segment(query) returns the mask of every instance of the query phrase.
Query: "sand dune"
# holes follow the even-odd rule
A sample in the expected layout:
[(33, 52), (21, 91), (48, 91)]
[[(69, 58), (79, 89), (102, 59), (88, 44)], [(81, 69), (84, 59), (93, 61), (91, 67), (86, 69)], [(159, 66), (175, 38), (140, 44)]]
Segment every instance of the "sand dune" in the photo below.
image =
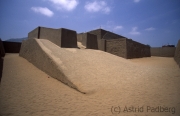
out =
[[(27, 116), (31, 115), (36, 116), (47, 116), (52, 115), (56, 116), (63, 115), (96, 115), (100, 116), (109, 115), (134, 116), (179, 116), (180, 114), (180, 85), (179, 87), (180, 79), (180, 70), (177, 65), (172, 58), (162, 58), (158, 57), (144, 58), (130, 60), (119, 62), (120, 68), (121, 75), (116, 77), (116, 79), (112, 79), (116, 76), (105, 71), (108, 69), (102, 69), (110, 78), (98, 78), (94, 81), (91, 79), (86, 78), (86, 83), (91, 82), (95, 82), (93, 86), (99, 82), (104, 83), (108, 87), (100, 88), (95, 92), (91, 94), (83, 94), (71, 88), (46, 74), (38, 69), (26, 60), (23, 58), (18, 56), (18, 54), (7, 54), (4, 59), (4, 65), (3, 76), (1, 81), (0, 92), (0, 115), (5, 116), (9, 115), (16, 116)], [(158, 108), (158, 106), (166, 107), (168, 108), (167, 112), (153, 112), (153, 108)], [(140, 110), (126, 112), (126, 107), (134, 107), (137, 109), (143, 107), (143, 112)], [(117, 62), (112, 62), (116, 67)], [(120, 57), (114, 57), (114, 60), (118, 59)], [(129, 70), (125, 70), (122, 68), (125, 67), (125, 69), (129, 68)], [(152, 109), (147, 111), (147, 108), (151, 108)], [(121, 108), (121, 112), (119, 112), (119, 108)], [(94, 68), (97, 66), (95, 64)], [(127, 73), (123, 72), (127, 71)]]

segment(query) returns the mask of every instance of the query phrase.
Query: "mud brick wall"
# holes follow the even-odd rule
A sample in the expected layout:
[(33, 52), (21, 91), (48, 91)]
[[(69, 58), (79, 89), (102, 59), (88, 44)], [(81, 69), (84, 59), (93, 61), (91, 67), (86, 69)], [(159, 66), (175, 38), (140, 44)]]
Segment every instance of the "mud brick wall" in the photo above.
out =
[(84, 33), (78, 33), (77, 36), (77, 40), (78, 42), (82, 42), (83, 37)]
[(105, 51), (106, 51), (105, 45), (105, 41), (107, 40), (104, 39), (97, 39), (98, 46), (98, 50)]
[(109, 31), (107, 31), (102, 29), (99, 29), (95, 30), (89, 31), (89, 33), (97, 35), (97, 39), (113, 39), (124, 38), (126, 38), (122, 36)]
[(59, 29), (61, 30), (61, 47), (72, 48), (77, 48), (77, 35), (76, 31), (71, 30), (63, 28)]
[(177, 63), (179, 66), (180, 68), (180, 39), (177, 44), (175, 52), (174, 59)]
[(151, 56), (150, 53), (150, 47), (146, 45), (140, 43), (132, 40), (130, 39), (126, 39), (126, 43), (127, 55), (127, 59), (135, 58), (150, 57)]
[(44, 27), (40, 27), (39, 38), (42, 39), (46, 39), (52, 42), (61, 47), (61, 30), (59, 29), (48, 28)]
[(4, 58), (5, 54), (3, 43), (1, 39), (0, 40), (0, 54), (2, 58), (3, 56)]
[(98, 49), (97, 36), (93, 34), (87, 33), (85, 34), (86, 42), (86, 48), (89, 49)]
[(97, 35), (97, 39), (102, 39), (105, 34), (107, 33), (107, 31), (102, 29), (96, 29), (98, 30), (93, 30), (88, 32), (95, 35)]
[(126, 58), (126, 39), (122, 38), (123, 39), (116, 39), (106, 40), (106, 45), (105, 43), (106, 47), (106, 52), (116, 55), (121, 57)]
[(28, 34), (28, 39), (39, 38), (39, 33), (40, 27), (38, 27), (36, 28), (30, 32)]
[(155, 56), (164, 57), (174, 57), (175, 52), (176, 48), (174, 47), (154, 47), (152, 48), (151, 49), (151, 56)]
[(42, 39), (46, 39), (61, 47), (70, 48), (77, 48), (77, 36), (76, 31), (71, 30), (62, 28), (58, 29), (49, 28), (43, 27), (38, 27), (32, 31), (28, 34), (28, 39), (37, 38)]
[(21, 44), (22, 43), (17, 42), (13, 42), (3, 41), (3, 45), (4, 47), (5, 53), (19, 53), (20, 52)]

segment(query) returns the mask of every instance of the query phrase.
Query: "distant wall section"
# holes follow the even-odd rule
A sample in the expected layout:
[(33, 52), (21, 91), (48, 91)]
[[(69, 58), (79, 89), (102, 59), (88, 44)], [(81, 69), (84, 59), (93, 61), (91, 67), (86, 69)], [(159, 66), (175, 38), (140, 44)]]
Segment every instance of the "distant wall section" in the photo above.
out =
[(177, 45), (176, 48), (174, 58), (177, 63), (179, 66), (180, 68), (180, 40), (179, 40)]
[(13, 42), (3, 41), (3, 44), (5, 53), (19, 53), (20, 52), (21, 44), (22, 43), (17, 42)]
[(176, 48), (174, 47), (154, 47), (152, 48), (151, 49), (151, 55), (154, 56), (167, 57), (174, 57), (175, 52)]
[(126, 43), (127, 55), (127, 59), (135, 58), (150, 57), (151, 55), (150, 51), (150, 47), (146, 45), (140, 43), (132, 40), (130, 39), (126, 39)]
[(0, 53), (1, 57), (4, 57), (5, 56), (5, 52), (2, 40), (0, 38)]

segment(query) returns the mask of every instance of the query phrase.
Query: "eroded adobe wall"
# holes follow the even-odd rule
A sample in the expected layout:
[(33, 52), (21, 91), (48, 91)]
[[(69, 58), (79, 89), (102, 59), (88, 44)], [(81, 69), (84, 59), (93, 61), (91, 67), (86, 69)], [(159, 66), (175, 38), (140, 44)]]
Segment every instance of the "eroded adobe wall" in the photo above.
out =
[(140, 43), (132, 40), (130, 39), (126, 39), (126, 43), (127, 55), (127, 59), (135, 58), (150, 57), (151, 56), (150, 51), (150, 47), (146, 45)]
[(62, 28), (58, 29), (49, 28), (43, 27), (38, 27), (32, 31), (28, 34), (28, 38), (30, 39), (35, 38), (42, 39), (46, 39), (61, 47), (70, 48), (77, 48), (77, 36), (76, 31), (71, 30)]
[(3, 44), (5, 53), (19, 53), (21, 47), (21, 43), (17, 42), (13, 42), (3, 41)]
[(76, 31), (71, 30), (63, 28), (59, 29), (61, 30), (61, 47), (72, 48), (77, 48), (77, 35)]
[(105, 39), (97, 39), (98, 49), (98, 50), (105, 51), (106, 51), (105, 46)]
[(174, 47), (152, 47), (151, 50), (151, 56), (155, 56), (164, 57), (174, 57), (175, 51), (176, 48)]
[(97, 35), (97, 39), (113, 39), (126, 38), (122, 36), (109, 31), (107, 31), (103, 29), (99, 29), (95, 30), (89, 31), (89, 33)]
[(93, 30), (88, 32), (95, 35), (97, 35), (97, 39), (102, 39), (103, 37), (103, 35), (105, 35), (107, 31), (100, 29), (96, 29), (98, 30)]
[(78, 42), (82, 42), (83, 37), (84, 33), (78, 33), (77, 36), (77, 40)]
[(44, 27), (40, 27), (40, 31), (39, 36), (40, 39), (46, 39), (56, 44), (56, 45), (61, 46), (61, 30), (59, 29), (48, 28)]
[(180, 68), (180, 40), (179, 40), (177, 45), (176, 48), (174, 58), (177, 63), (179, 66)]
[(93, 34), (87, 33), (85, 34), (86, 40), (86, 48), (89, 49), (98, 49), (97, 36)]
[(121, 57), (126, 58), (126, 39), (122, 38), (118, 39), (114, 39), (104, 41), (106, 42), (105, 47), (106, 45), (106, 52), (116, 55)]
[(28, 39), (39, 38), (39, 31), (40, 27), (38, 27), (36, 28), (30, 32), (28, 34)]

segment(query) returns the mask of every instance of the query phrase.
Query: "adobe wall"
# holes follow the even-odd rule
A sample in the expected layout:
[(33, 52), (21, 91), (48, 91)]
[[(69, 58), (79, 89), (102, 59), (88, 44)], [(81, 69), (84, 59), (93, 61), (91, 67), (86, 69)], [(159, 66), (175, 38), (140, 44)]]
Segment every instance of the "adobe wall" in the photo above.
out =
[(97, 39), (102, 39), (104, 35), (105, 35), (107, 31), (100, 29), (96, 29), (98, 30), (93, 30), (88, 32), (95, 35), (97, 35)]
[(85, 34), (86, 42), (86, 48), (89, 49), (98, 49), (97, 36), (93, 34), (87, 33)]
[(88, 33), (81, 33), (77, 34), (77, 41), (82, 43), (82, 45), (86, 46), (87, 49), (98, 49), (98, 46), (97, 35), (92, 34), (87, 32)]
[(0, 53), (1, 57), (4, 57), (5, 56), (5, 52), (2, 40), (0, 38)]
[(77, 40), (78, 42), (82, 42), (83, 36), (84, 33), (78, 33), (77, 36)]
[(174, 47), (154, 47), (152, 48), (151, 49), (151, 56), (155, 56), (164, 57), (174, 57), (175, 51), (176, 48)]
[(179, 66), (180, 68), (180, 39), (177, 44), (175, 52), (174, 59), (177, 63)]
[(97, 35), (97, 39), (113, 39), (124, 38), (126, 38), (122, 36), (109, 31), (107, 31), (102, 29), (99, 29), (95, 30), (89, 31), (89, 33)]
[(77, 35), (76, 31), (71, 30), (63, 28), (59, 29), (61, 30), (61, 47), (72, 48), (77, 48)]
[(106, 51), (105, 44), (105, 39), (97, 39), (98, 46), (98, 50), (105, 51)]
[(132, 40), (130, 39), (126, 39), (126, 43), (127, 55), (127, 59), (135, 58), (150, 57), (151, 56), (150, 51), (150, 47), (146, 45), (140, 43)]
[(46, 39), (52, 42), (61, 47), (70, 48), (77, 48), (77, 36), (76, 31), (71, 30), (62, 28), (58, 29), (49, 28), (43, 27), (38, 27), (29, 33), (28, 34), (28, 39), (36, 38), (41, 39)]
[(40, 27), (38, 27), (36, 28), (30, 32), (28, 34), (28, 39), (39, 38), (39, 33)]
[(46, 39), (52, 42), (61, 47), (61, 30), (59, 29), (48, 28), (44, 27), (40, 27), (39, 39)]
[(126, 39), (124, 38), (119, 38), (121, 39), (116, 39), (106, 40), (106, 52), (116, 55), (121, 57), (126, 58)]
[(21, 47), (21, 43), (17, 42), (13, 42), (3, 41), (3, 45), (4, 47), (5, 53), (19, 53)]

